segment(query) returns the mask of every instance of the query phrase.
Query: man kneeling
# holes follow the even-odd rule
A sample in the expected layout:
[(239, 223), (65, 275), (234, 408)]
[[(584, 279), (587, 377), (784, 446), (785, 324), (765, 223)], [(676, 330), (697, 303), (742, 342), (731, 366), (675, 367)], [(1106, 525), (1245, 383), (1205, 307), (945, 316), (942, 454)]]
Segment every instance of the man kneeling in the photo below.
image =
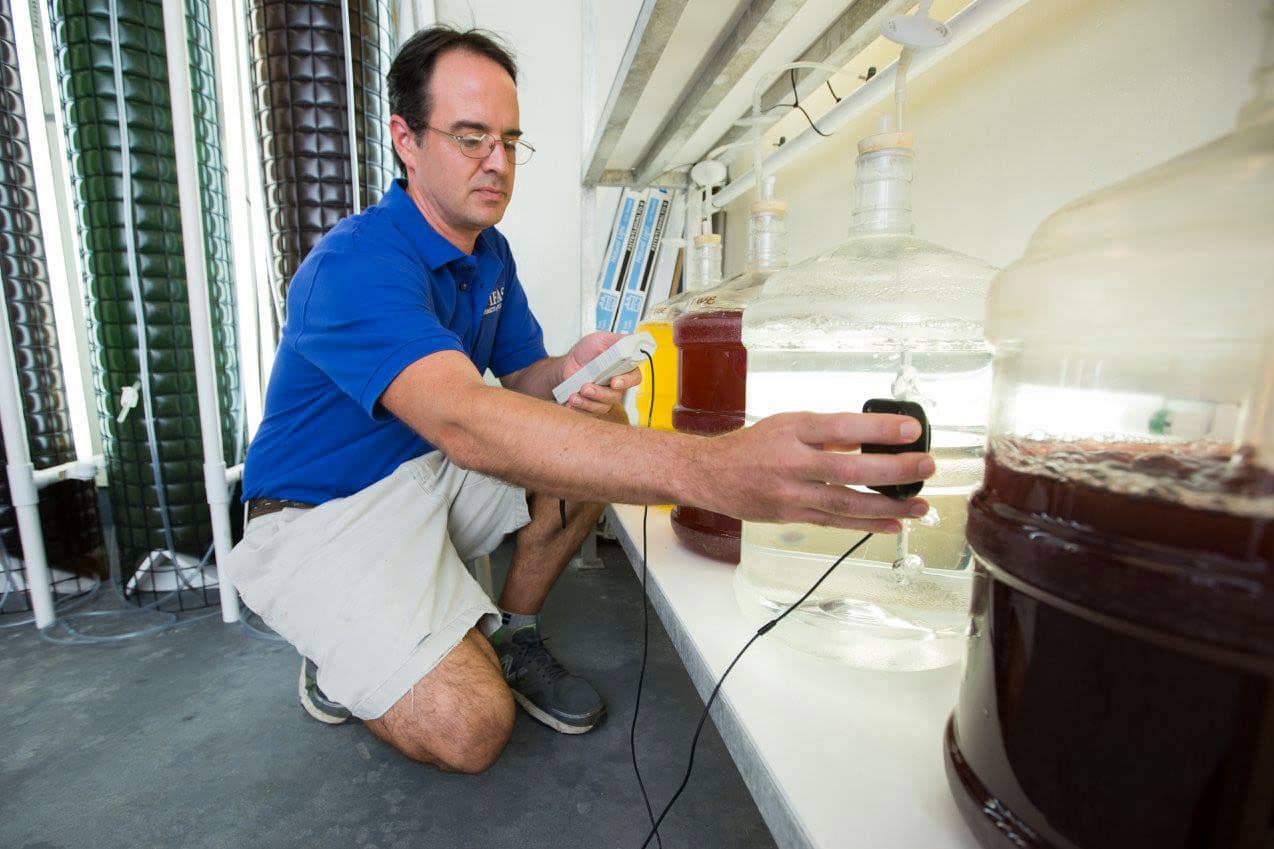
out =
[[(900, 416), (787, 414), (714, 439), (628, 428), (618, 404), (639, 378), (633, 371), (604, 385), (587, 384), (562, 407), (552, 403), (552, 388), (613, 344), (616, 334), (590, 333), (562, 357), (548, 357), (507, 241), (496, 229), (512, 194), (515, 170), (533, 150), (521, 137), (514, 60), (481, 32), (425, 29), (404, 44), (390, 70), (390, 133), (402, 173), (378, 204), (342, 221), (311, 251), (294, 276), (262, 424), (248, 452), (244, 482), (250, 522), (225, 566), (247, 604), (303, 654), (300, 700), (312, 717), (334, 724), (356, 715), (379, 737), (408, 756), (452, 771), (479, 772), (495, 762), (512, 732), (516, 701), (537, 719), (566, 734), (589, 731), (606, 711), (595, 689), (559, 665), (540, 637), (537, 617), (548, 592), (608, 502), (690, 504), (751, 520), (808, 522), (888, 533), (898, 531), (898, 517), (924, 515), (925, 504), (852, 491), (846, 485), (909, 482), (933, 473), (928, 456), (844, 454), (864, 442), (905, 444), (919, 435), (916, 421)], [(507, 533), (516, 533), (516, 548), (497, 608), (468, 574), (464, 563), (493, 550)], [(499, 378), (498, 388), (482, 381), (487, 368)]]

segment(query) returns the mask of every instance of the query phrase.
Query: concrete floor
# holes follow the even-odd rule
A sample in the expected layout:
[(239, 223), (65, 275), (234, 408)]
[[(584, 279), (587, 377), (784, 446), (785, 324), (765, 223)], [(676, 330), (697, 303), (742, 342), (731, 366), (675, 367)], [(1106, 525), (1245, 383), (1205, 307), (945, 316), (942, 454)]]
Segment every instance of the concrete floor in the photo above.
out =
[[(507, 751), (493, 769), (477, 777), (444, 774), (408, 761), (353, 723), (331, 729), (305, 718), (296, 702), (297, 654), (288, 646), (255, 640), (216, 618), (117, 646), (55, 646), (39, 639), (30, 627), (0, 631), (0, 846), (9, 849), (69, 849), (339, 847), (413, 848), (639, 847), (648, 826), (630, 763), (628, 735), (640, 655), (641, 595), (633, 573), (618, 545), (602, 544), (606, 569), (566, 573), (544, 611), (545, 630), (561, 660), (593, 681), (608, 703), (609, 719), (581, 738), (558, 735), (521, 714)], [(775, 845), (711, 723), (701, 739), (692, 782), (661, 829), (665, 847), (771, 847)], [(653, 612), (651, 652), (638, 736), (642, 769), (658, 810), (679, 781), (701, 702)], [(493, 557), (498, 580), (507, 564), (507, 550)]]

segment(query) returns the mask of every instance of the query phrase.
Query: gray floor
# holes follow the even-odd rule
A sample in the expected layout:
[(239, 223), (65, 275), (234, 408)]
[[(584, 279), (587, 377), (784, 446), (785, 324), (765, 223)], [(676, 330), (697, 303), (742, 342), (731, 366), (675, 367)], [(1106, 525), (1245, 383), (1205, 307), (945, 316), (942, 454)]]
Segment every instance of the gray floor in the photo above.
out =
[[(51, 646), (27, 628), (0, 632), (0, 847), (11, 849), (270, 847), (417, 849), (421, 847), (639, 847), (648, 828), (630, 763), (628, 736), (640, 651), (641, 596), (631, 569), (616, 544), (602, 544), (606, 569), (566, 573), (550, 599), (543, 620), (559, 658), (592, 680), (609, 704), (609, 720), (586, 736), (563, 737), (520, 715), (511, 743), (496, 767), (478, 777), (446, 775), (405, 760), (354, 723), (330, 729), (304, 718), (295, 700), (296, 655), (289, 647), (257, 641), (215, 619), (115, 647)], [(665, 847), (772, 847), (772, 839), (711, 724), (697, 753), (693, 780), (661, 830)], [(658, 805), (667, 800), (684, 770), (686, 747), (702, 704), (653, 612), (651, 656), (639, 728), (639, 751), (644, 775)], [(498, 578), (508, 555), (494, 558)]]

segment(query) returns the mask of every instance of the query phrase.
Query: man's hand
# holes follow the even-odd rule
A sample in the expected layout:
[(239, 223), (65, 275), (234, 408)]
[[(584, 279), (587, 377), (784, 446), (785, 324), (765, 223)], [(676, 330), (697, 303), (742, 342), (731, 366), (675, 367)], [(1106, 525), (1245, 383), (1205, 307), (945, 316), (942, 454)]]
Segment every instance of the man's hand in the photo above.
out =
[(700, 458), (703, 484), (699, 497), (717, 511), (746, 520), (778, 522), (800, 522), (883, 533), (897, 533), (901, 528), (898, 518), (919, 518), (929, 509), (924, 499), (893, 500), (883, 495), (852, 490), (846, 486), (912, 483), (930, 477), (934, 471), (933, 459), (921, 452), (895, 455), (850, 453), (863, 443), (906, 444), (919, 436), (919, 424), (911, 417), (883, 414), (836, 414), (790, 413), (768, 417), (749, 427), (707, 440)]
[[(564, 406), (597, 416), (606, 415), (614, 406), (622, 403), (625, 391), (640, 384), (640, 372), (636, 369), (610, 379), (608, 387), (592, 383), (586, 384), (570, 396)], [(577, 342), (563, 359), (561, 380), (566, 380), (614, 344), (623, 335), (609, 332), (596, 332), (587, 335)]]

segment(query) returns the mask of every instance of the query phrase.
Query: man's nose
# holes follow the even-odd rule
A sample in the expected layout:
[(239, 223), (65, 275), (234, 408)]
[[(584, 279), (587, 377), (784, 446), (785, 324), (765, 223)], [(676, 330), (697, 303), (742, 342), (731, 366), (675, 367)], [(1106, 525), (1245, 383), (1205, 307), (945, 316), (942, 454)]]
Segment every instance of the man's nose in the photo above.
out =
[(490, 152), (482, 161), (483, 169), (495, 173), (507, 173), (511, 168), (513, 164), (510, 154), (506, 150), (502, 142), (497, 141)]

